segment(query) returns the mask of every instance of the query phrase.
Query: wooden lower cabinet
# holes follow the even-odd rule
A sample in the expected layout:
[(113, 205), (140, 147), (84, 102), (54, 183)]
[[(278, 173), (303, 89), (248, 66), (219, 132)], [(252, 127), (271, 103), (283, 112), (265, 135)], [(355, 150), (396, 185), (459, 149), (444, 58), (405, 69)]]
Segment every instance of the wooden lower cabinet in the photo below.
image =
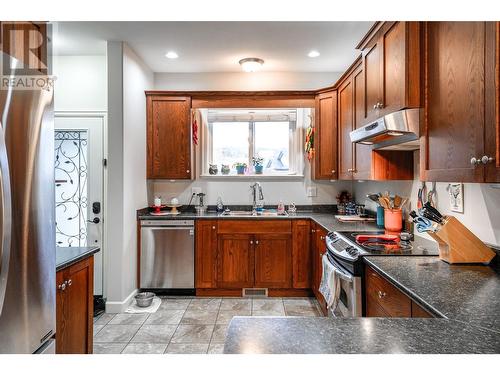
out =
[(254, 286), (254, 265), (253, 242), (253, 236), (246, 234), (223, 234), (218, 236), (217, 269), (218, 267), (217, 278), (217, 286), (220, 288), (249, 288)]
[(197, 220), (195, 224), (195, 288), (217, 288), (217, 283), (217, 220)]
[(292, 288), (292, 259), (291, 236), (288, 234), (262, 234), (255, 236), (254, 244), (255, 264), (255, 279), (254, 286), (258, 288)]
[(327, 232), (325, 229), (318, 225), (315, 225), (314, 232), (314, 247), (312, 247), (313, 259), (313, 276), (314, 280), (313, 287), (313, 292), (317, 300), (324, 315), (327, 315), (326, 301), (322, 295), (319, 291), (322, 275), (322, 256), (327, 252), (326, 246), (325, 239)]
[(312, 225), (310, 220), (294, 220), (292, 223), (292, 287), (295, 289), (309, 289), (312, 285), (312, 256), (310, 248), (311, 244), (311, 229)]
[(312, 281), (312, 256), (310, 244), (313, 237), (310, 232), (311, 224), (310, 219), (284, 220), (202, 220), (196, 220), (195, 263), (195, 284), (198, 295), (241, 295), (241, 288), (269, 288), (269, 295), (298, 296), (310, 295)]
[(373, 269), (367, 266), (365, 269), (365, 295), (366, 317), (400, 317), (431, 318), (433, 316), (411, 299), (403, 293)]
[(93, 346), (93, 257), (92, 256), (57, 272), (56, 277), (56, 353), (61, 354), (91, 354)]

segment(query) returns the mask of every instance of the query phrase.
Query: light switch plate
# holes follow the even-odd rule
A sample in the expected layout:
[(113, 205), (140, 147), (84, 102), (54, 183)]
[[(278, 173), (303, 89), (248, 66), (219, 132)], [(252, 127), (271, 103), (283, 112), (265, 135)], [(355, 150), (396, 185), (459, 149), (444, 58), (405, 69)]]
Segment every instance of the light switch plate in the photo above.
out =
[(310, 197), (316, 197), (317, 195), (317, 188), (312, 186), (308, 187), (307, 188), (307, 196)]
[(192, 187), (192, 194), (197, 194), (202, 193), (202, 188), (200, 187)]

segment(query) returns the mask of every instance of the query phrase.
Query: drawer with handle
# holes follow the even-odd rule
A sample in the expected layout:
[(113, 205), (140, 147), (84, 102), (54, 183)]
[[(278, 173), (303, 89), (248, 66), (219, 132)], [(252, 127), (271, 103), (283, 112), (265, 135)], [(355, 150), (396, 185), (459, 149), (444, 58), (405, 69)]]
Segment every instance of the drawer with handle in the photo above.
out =
[(384, 316), (397, 317), (411, 317), (411, 299), (400, 291), (371, 268), (366, 267), (366, 276), (365, 280), (366, 284), (366, 315), (370, 317)]

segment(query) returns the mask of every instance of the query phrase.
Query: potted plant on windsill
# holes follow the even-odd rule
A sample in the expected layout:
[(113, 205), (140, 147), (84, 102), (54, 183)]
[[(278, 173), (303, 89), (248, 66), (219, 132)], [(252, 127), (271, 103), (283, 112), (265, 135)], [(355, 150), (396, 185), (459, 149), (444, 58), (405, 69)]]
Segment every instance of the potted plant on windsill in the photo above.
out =
[(234, 164), (234, 166), (236, 169), (238, 175), (243, 175), (245, 171), (246, 167), (247, 169), (247, 164), (245, 163), (238, 162)]
[(255, 174), (262, 174), (263, 172), (263, 163), (264, 159), (261, 157), (253, 157), (252, 159), (253, 167), (254, 165)]

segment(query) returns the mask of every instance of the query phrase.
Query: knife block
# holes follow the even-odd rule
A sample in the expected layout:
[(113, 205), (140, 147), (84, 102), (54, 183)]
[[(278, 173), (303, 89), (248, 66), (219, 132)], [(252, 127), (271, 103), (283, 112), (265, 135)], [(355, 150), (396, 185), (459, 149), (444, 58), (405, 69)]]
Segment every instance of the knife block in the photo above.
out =
[(429, 232), (429, 235), (438, 242), (440, 259), (450, 264), (471, 263), (476, 263), (489, 264), (496, 254), (456, 218), (452, 216), (446, 216), (445, 222), (437, 233)]

